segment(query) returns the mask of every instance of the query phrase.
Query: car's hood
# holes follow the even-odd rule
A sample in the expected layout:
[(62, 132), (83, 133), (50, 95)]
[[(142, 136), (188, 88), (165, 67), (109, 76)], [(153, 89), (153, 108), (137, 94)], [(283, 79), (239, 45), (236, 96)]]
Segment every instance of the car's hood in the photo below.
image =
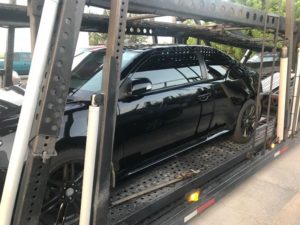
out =
[[(6, 135), (15, 131), (17, 126), (18, 121), (20, 112), (24, 97), (25, 91), (22, 87), (17, 86), (13, 86), (5, 89), (0, 89), (0, 137)], [(86, 108), (89, 103), (89, 101), (85, 99), (76, 97), (70, 95), (67, 100), (67, 103), (65, 107), (65, 114), (69, 111), (80, 110), (83, 108)]]
[[(24, 98), (25, 90), (18, 86), (14, 86), (4, 89), (0, 89), (0, 168), (7, 168), (9, 159), (11, 154), (12, 145), (14, 140), (15, 133), (18, 123), (20, 113)], [(84, 98), (79, 99), (74, 96), (69, 96), (65, 108), (65, 115), (83, 111), (87, 110), (90, 102), (83, 99)]]
[(0, 89), (0, 136), (7, 135), (5, 134), (10, 133), (14, 131), (13, 127), (15, 127), (18, 120), (21, 107), (23, 99), (24, 91), (25, 90), (20, 87), (16, 86), (13, 86), (8, 88), (2, 89)]

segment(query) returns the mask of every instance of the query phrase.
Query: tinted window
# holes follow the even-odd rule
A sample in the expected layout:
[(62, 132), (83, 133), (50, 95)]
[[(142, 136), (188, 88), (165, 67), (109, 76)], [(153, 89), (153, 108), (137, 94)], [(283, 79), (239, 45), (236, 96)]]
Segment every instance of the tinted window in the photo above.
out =
[(152, 90), (179, 85), (185, 84), (202, 80), (202, 76), (200, 68), (198, 56), (193, 52), (186, 51), (182, 51), (181, 53), (165, 50), (159, 54), (152, 57), (138, 69), (132, 77), (132, 79), (144, 78), (148, 78), (152, 83)]
[[(77, 54), (79, 60), (75, 59), (77, 58), (76, 56), (73, 61), (75, 61), (75, 65), (77, 64), (71, 75), (70, 88), (71, 90), (75, 90), (79, 89), (85, 91), (94, 92), (98, 92), (101, 90), (102, 74), (102, 67), (103, 61), (105, 54), (105, 50), (100, 50), (96, 52), (87, 53), (83, 54)], [(127, 50), (129, 51), (125, 51), (123, 55), (121, 68), (124, 68), (131, 63), (133, 59), (141, 53), (135, 51), (131, 51)]]
[(205, 62), (207, 71), (207, 78), (210, 79), (219, 79), (224, 78), (227, 74), (230, 67), (230, 64), (229, 59), (224, 56), (220, 53), (218, 52), (216, 52), (209, 57), (204, 58)]
[(157, 69), (153, 68), (153, 70), (142, 71), (138, 71), (134, 74), (132, 78), (134, 79), (143, 78), (148, 78), (152, 83), (152, 90), (161, 89), (161, 88), (173, 86), (188, 83), (187, 79), (179, 72), (174, 68), (164, 69)]
[[(185, 55), (164, 54), (163, 53), (152, 57), (146, 62), (136, 71), (132, 77), (132, 79), (144, 78), (148, 78), (152, 83), (152, 90), (160, 89), (162, 88), (185, 84), (189, 83), (191, 80), (199, 78), (198, 74), (189, 68), (184, 65), (189, 56)], [(192, 62), (191, 65), (195, 65)]]
[(179, 72), (181, 72), (188, 81), (189, 82), (193, 82), (202, 80), (201, 72), (200, 67), (201, 66), (194, 66), (190, 67), (187, 67), (177, 68)]
[(222, 65), (212, 65), (206, 64), (207, 70), (207, 78), (210, 79), (217, 79), (224, 78), (226, 75), (228, 70), (228, 66)]
[(224, 65), (210, 65), (209, 67), (215, 70), (218, 74), (218, 76), (224, 76), (222, 77), (226, 76), (228, 69), (228, 67)]

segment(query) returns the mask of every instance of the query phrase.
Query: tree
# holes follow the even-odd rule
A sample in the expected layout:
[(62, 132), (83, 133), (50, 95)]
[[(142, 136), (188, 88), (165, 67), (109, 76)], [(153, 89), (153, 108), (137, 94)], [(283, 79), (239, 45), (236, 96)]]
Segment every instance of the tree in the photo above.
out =
[(100, 33), (90, 32), (89, 35), (89, 44), (90, 46), (95, 45), (99, 45), (106, 44), (107, 36), (107, 34), (105, 33)]

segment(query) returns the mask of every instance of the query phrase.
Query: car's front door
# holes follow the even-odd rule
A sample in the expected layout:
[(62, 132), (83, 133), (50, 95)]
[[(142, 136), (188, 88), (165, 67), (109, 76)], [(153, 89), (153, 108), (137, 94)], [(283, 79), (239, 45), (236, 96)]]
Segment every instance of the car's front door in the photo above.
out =
[(172, 54), (166, 55), (163, 51), (152, 56), (145, 62), (134, 72), (130, 74), (128, 79), (134, 80), (144, 78), (150, 80), (152, 84), (152, 89), (142, 94), (134, 96), (128, 96), (119, 100), (119, 107), (118, 126), (124, 148), (123, 152), (126, 164), (136, 160), (146, 153), (151, 153), (155, 154), (154, 150), (161, 152), (165, 149), (170, 148), (172, 144), (178, 145), (178, 143), (190, 138), (195, 135), (197, 129), (202, 103), (205, 98), (201, 99), (201, 93), (206, 89), (201, 83), (201, 76), (197, 56), (190, 53)]

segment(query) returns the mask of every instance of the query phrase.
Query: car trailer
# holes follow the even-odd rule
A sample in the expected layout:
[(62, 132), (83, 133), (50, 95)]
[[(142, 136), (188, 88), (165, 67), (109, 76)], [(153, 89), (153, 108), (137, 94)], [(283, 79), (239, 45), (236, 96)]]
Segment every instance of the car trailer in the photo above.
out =
[[(295, 43), (299, 42), (299, 24), (294, 23), (294, 5), (292, 0), (287, 0), (286, 18), (263, 11), (220, 0), (211, 1), (195, 0), (191, 1), (171, 0), (129, 0), (100, 0), (77, 1), (28, 0), (28, 19), (25, 7), (12, 5), (0, 5), (0, 20), (2, 26), (23, 27), (30, 25), (34, 50), (33, 60), (27, 87), (32, 92), (26, 92), (11, 158), (15, 165), (8, 168), (0, 209), (1, 225), (38, 224), (51, 161), (56, 154), (54, 147), (60, 126), (69, 84), (71, 66), (79, 30), (108, 32), (108, 41), (104, 68), (103, 93), (93, 96), (91, 106), (101, 110), (94, 115), (99, 126), (93, 127), (89, 126), (92, 135), (88, 135), (88, 150), (96, 155), (97, 164), (89, 171), (95, 179), (88, 187), (92, 194), (86, 193), (88, 209), (80, 220), (80, 224), (183, 224), (216, 202), (236, 185), (265, 165), (289, 149), (293, 144), (298, 124), (297, 111), (299, 107), (299, 84), (295, 82), (290, 96), (290, 68), (295, 68), (296, 52)], [(112, 153), (120, 70), (124, 37), (125, 33), (153, 36), (172, 36), (182, 43), (189, 37), (194, 37), (208, 41), (214, 41), (263, 52), (268, 49), (276, 53), (278, 37), (284, 33), (284, 44), (288, 46), (288, 54), (283, 56), (287, 74), (286, 85), (281, 89), (286, 89), (285, 103), (285, 109), (278, 112), (285, 114), (281, 139), (277, 140), (278, 132), (278, 123), (283, 124), (270, 111), (270, 100), (264, 118), (256, 123), (256, 131), (252, 142), (245, 144), (236, 144), (230, 141), (226, 135), (200, 145), (196, 142), (190, 150), (171, 157), (163, 162), (136, 174), (123, 181), (116, 188), (110, 189), (111, 163)], [(215, 21), (242, 27), (264, 29), (264, 37), (261, 44), (246, 37), (235, 36), (232, 32), (213, 31), (177, 24), (176, 25), (145, 21), (132, 22), (126, 19), (127, 12), (147, 14), (175, 16), (182, 19)], [(85, 4), (110, 9), (110, 17), (98, 17), (82, 14)], [(63, 204), (52, 224), (64, 224)], [(272, 43), (266, 41), (265, 32), (274, 32)], [(271, 75), (269, 99), (272, 97), (273, 76)], [(5, 76), (8, 81), (11, 72), (8, 68)], [(27, 157), (24, 169), (22, 167), (26, 153)], [(261, 61), (260, 72), (264, 68)], [(43, 4), (46, 10), (42, 13)], [(13, 62), (7, 62), (8, 67)], [(294, 103), (292, 107), (291, 98)]]

